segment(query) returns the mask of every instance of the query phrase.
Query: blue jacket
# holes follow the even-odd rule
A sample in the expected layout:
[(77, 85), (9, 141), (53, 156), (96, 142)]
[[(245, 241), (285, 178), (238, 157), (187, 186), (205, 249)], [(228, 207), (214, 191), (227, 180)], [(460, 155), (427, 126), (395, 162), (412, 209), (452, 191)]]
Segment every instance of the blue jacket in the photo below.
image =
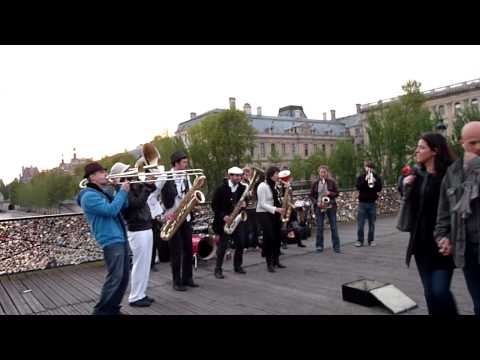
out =
[(97, 242), (102, 249), (111, 244), (126, 241), (127, 237), (125, 227), (119, 212), (128, 205), (127, 192), (120, 190), (111, 202), (107, 195), (93, 188), (88, 187), (81, 190), (77, 198), (78, 205), (82, 207), (87, 221), (90, 226), (91, 232)]

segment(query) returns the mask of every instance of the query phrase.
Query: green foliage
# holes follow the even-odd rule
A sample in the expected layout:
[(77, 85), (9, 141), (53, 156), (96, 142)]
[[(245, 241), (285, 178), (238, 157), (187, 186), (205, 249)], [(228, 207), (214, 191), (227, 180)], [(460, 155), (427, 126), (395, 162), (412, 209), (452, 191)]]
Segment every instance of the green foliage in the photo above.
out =
[(184, 150), (188, 155), (188, 152), (185, 145), (180, 137), (168, 137), (156, 136), (151, 142), (158, 150), (160, 154), (160, 159), (159, 163), (164, 166), (168, 170), (171, 168), (170, 157), (175, 151), (180, 150)]
[(277, 150), (277, 149), (276, 145), (275, 148), (270, 153), (268, 157), (267, 158), (268, 160), (272, 165), (279, 166), (279, 164), (282, 160), (282, 158)]
[(7, 188), (4, 183), (3, 180), (0, 179), (0, 192), (3, 196), (4, 199), (7, 199), (8, 197), (8, 192)]
[(370, 160), (374, 162), (384, 177), (385, 181), (393, 183), (398, 176), (403, 165), (413, 156), (416, 145), (421, 134), (427, 131), (434, 131), (435, 120), (430, 114), (429, 110), (422, 106), (426, 99), (420, 90), (421, 83), (414, 81), (408, 81), (402, 88), (405, 94), (401, 96), (399, 100), (384, 106), (382, 105), (368, 114), (367, 128), (367, 132), (369, 139), (369, 144), (366, 155)]
[[(110, 170), (113, 165), (118, 162), (119, 162), (130, 165), (130, 166), (134, 166), (136, 160), (130, 153), (126, 152), (122, 152), (111, 156), (106, 156), (102, 158), (99, 162), (102, 166), (108, 170)], [(82, 170), (83, 168), (84, 164), (83, 166), (82, 164)]]
[(336, 144), (335, 149), (330, 156), (328, 163), (331, 173), (335, 175), (339, 188), (349, 188), (355, 185), (357, 169), (361, 167), (360, 161), (361, 160), (356, 152), (354, 145), (351, 141), (341, 141)]
[(228, 168), (234, 166), (242, 166), (251, 161), (249, 149), (254, 146), (254, 136), (255, 132), (249, 123), (244, 113), (237, 110), (228, 110), (220, 113), (209, 115), (188, 130), (189, 152), (193, 167), (203, 169), (207, 177), (208, 194), (211, 195), (214, 190), (221, 182), (225, 175)]
[(309, 179), (311, 170), (308, 162), (302, 159), (298, 154), (294, 154), (292, 161), (290, 162), (290, 166), (289, 168), (291, 172), (292, 177), (296, 180), (300, 180)]
[(449, 144), (452, 149), (459, 157), (463, 156), (463, 147), (459, 143), (461, 136), (461, 131), (464, 125), (472, 121), (480, 121), (480, 111), (478, 106), (466, 106), (466, 107), (458, 111), (456, 117), (453, 127), (452, 135), (449, 139)]

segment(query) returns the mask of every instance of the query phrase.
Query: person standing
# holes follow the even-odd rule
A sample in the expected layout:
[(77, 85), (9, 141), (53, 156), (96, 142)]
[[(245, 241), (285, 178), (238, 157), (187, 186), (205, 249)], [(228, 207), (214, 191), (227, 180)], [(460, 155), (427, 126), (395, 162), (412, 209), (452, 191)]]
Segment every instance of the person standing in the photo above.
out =
[[(122, 210), (122, 214), (127, 224), (127, 232), (129, 245), (133, 255), (132, 260), (131, 285), (130, 293), (128, 299), (130, 306), (137, 307), (145, 307), (150, 306), (155, 300), (147, 296), (146, 294), (150, 273), (150, 265), (152, 254), (152, 246), (153, 238), (151, 217), (151, 213), (147, 201), (149, 196), (156, 188), (155, 184), (149, 183), (134, 183), (130, 185), (130, 191), (128, 195), (128, 206)], [(118, 162), (111, 167), (110, 175), (117, 175), (125, 172), (130, 168), (129, 165)]]
[(374, 240), (376, 213), (376, 201), (378, 198), (378, 194), (382, 189), (382, 180), (380, 176), (374, 172), (374, 163), (367, 161), (364, 164), (364, 172), (356, 179), (356, 187), (359, 192), (358, 202), (359, 201), (358, 207), (357, 226), (357, 241), (354, 246), (361, 247), (364, 243), (364, 230), (365, 220), (368, 220), (368, 246), (375, 246), (376, 244)]
[(414, 256), (417, 267), (424, 290), (425, 297), (429, 314), (434, 315), (457, 315), (457, 308), (454, 298), (450, 290), (450, 286), (454, 268), (453, 258), (441, 256), (434, 238), (434, 231), (436, 223), (441, 184), (443, 178), (448, 167), (453, 162), (453, 155), (447, 145), (445, 138), (437, 133), (427, 133), (420, 136), (415, 153), (415, 157), (418, 167), (415, 172), (404, 179), (404, 197), (405, 205), (411, 219), (415, 219), (413, 227), (410, 233), (410, 237), (406, 255), (406, 263), (409, 267), (411, 257)]
[(86, 187), (80, 191), (77, 197), (77, 204), (83, 209), (86, 220), (90, 227), (91, 233), (103, 252), (105, 265), (107, 272), (99, 300), (94, 308), (93, 315), (121, 315), (120, 304), (127, 288), (129, 279), (129, 251), (125, 226), (120, 212), (128, 203), (128, 194), (130, 187), (128, 181), (123, 183), (114, 198), (104, 189), (108, 183), (106, 170), (98, 162), (92, 162), (85, 166), (84, 178), (88, 180)]
[[(245, 275), (246, 271), (242, 268), (243, 258), (243, 253), (245, 245), (245, 224), (241, 221), (231, 235), (225, 233), (224, 228), (225, 224), (229, 223), (235, 219), (230, 219), (230, 215), (238, 203), (246, 188), (241, 182), (243, 170), (237, 167), (228, 168), (228, 177), (216, 190), (213, 196), (212, 205), (211, 205), (215, 215), (213, 225), (214, 232), (220, 236), (217, 252), (215, 272), (215, 277), (219, 279), (224, 279), (222, 268), (225, 252), (232, 238), (235, 250), (233, 260), (234, 272)], [(242, 201), (243, 212), (246, 207), (245, 201)]]
[(480, 199), (479, 195), (480, 181), (480, 121), (473, 121), (466, 124), (462, 129), (460, 143), (464, 150), (464, 156), (453, 163), (448, 169), (441, 186), (437, 220), (435, 230), (435, 237), (441, 254), (448, 257), (452, 254), (456, 266), (463, 269), (466, 284), (473, 302), (475, 315), (480, 316)]
[(316, 234), (316, 252), (323, 252), (324, 248), (324, 236), (323, 232), (325, 215), (328, 218), (330, 225), (333, 249), (335, 253), (340, 253), (340, 241), (337, 228), (336, 219), (336, 215), (337, 205), (335, 200), (339, 193), (335, 181), (329, 177), (328, 168), (326, 165), (321, 165), (318, 170), (320, 178), (313, 183), (310, 192), (310, 197), (313, 203), (316, 204), (315, 211), (317, 225)]
[(276, 184), (279, 179), (278, 175), (280, 171), (278, 167), (272, 166), (267, 169), (265, 176), (265, 181), (259, 184), (257, 190), (257, 207), (256, 209), (258, 222), (263, 232), (263, 237), (262, 252), (266, 258), (267, 270), (270, 272), (275, 272), (274, 267), (281, 268), (287, 267), (279, 262), (281, 239), (281, 217), (284, 213), (284, 209), (282, 208)]
[[(194, 288), (200, 286), (193, 281), (193, 262), (192, 239), (192, 214), (188, 214), (185, 220), (178, 229), (169, 241), (169, 245), (171, 261), (173, 288), (178, 291), (186, 291), (186, 286)], [(183, 176), (175, 176), (175, 179), (166, 181), (161, 191), (162, 200), (165, 210), (164, 218), (166, 222), (174, 219), (174, 214), (192, 185), (187, 175)], [(188, 158), (184, 151), (178, 150), (171, 155), (172, 171), (180, 171), (187, 170), (188, 166)]]

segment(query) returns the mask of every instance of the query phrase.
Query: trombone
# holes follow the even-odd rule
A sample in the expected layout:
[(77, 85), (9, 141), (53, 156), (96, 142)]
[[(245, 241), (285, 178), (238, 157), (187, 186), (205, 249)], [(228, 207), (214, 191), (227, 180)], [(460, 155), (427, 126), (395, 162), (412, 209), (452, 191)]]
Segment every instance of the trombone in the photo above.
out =
[[(192, 169), (172, 171), (165, 171), (163, 166), (145, 166), (150, 171), (146, 172), (139, 172), (138, 167), (125, 172), (107, 176), (107, 180), (112, 183), (116, 180), (124, 180), (128, 180), (130, 184), (135, 183), (147, 183), (151, 182), (175, 180), (182, 179), (188, 176), (204, 176), (204, 172), (203, 169)], [(79, 188), (85, 188), (89, 179), (83, 179), (79, 184)], [(117, 184), (122, 185), (121, 181), (117, 182)]]

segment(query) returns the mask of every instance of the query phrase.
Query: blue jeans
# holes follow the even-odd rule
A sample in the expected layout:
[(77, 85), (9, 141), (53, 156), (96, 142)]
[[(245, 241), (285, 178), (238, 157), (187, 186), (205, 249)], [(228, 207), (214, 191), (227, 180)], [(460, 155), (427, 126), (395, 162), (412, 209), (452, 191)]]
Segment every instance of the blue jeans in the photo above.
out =
[(103, 249), (105, 265), (107, 270), (107, 274), (105, 278), (105, 282), (102, 288), (99, 302), (94, 307), (93, 315), (115, 315), (119, 313), (120, 309), (120, 304), (127, 288), (129, 279), (129, 250), (127, 241), (120, 243), (116, 243), (107, 246)]
[(453, 274), (453, 269), (437, 269), (431, 270), (427, 268), (421, 258), (415, 256), (418, 271), (424, 288), (424, 292), (428, 310), (430, 315), (458, 315), (457, 307), (453, 295), (450, 290), (451, 281)]
[(376, 216), (376, 204), (372, 203), (360, 202), (358, 208), (357, 231), (357, 239), (360, 243), (364, 244), (364, 228), (365, 222), (368, 218), (368, 243), (374, 241), (375, 224)]
[(336, 210), (330, 208), (323, 212), (320, 211), (320, 208), (316, 207), (315, 209), (317, 226), (316, 233), (316, 248), (322, 248), (323, 250), (324, 244), (324, 239), (323, 234), (324, 222), (325, 216), (327, 216), (330, 224), (331, 233), (332, 237), (332, 243), (334, 251), (340, 251), (340, 242), (337, 229), (336, 218)]
[(467, 242), (466, 246), (465, 257), (465, 265), (463, 269), (464, 275), (468, 290), (472, 299), (474, 306), (474, 311), (475, 315), (480, 316), (480, 269), (478, 249), (478, 244)]

